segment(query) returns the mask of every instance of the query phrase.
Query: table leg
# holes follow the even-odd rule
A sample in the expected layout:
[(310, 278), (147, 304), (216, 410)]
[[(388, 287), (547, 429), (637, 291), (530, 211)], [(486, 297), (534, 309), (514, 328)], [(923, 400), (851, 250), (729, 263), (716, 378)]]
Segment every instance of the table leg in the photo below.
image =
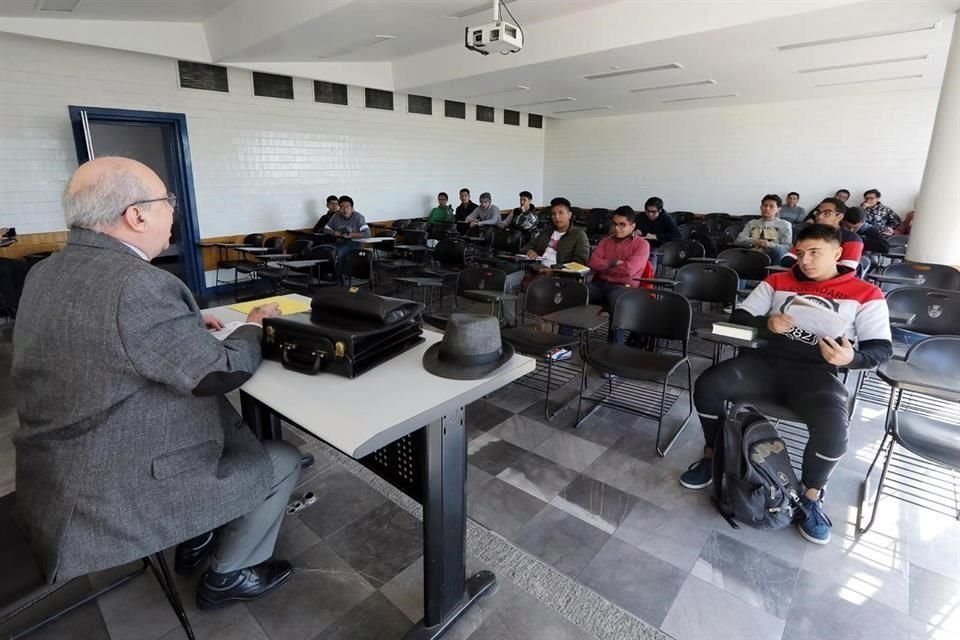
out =
[(244, 421), (253, 432), (259, 440), (282, 440), (281, 418), (269, 408), (245, 392), (241, 390), (240, 395), (242, 416)]
[(442, 636), (468, 608), (496, 584), (493, 572), (481, 571), (465, 580), (465, 533), (466, 503), (465, 488), (466, 466), (466, 444), (464, 424), (464, 408), (460, 407), (427, 427), (425, 496), (423, 502), (425, 617), (405, 635), (405, 640), (433, 640)]

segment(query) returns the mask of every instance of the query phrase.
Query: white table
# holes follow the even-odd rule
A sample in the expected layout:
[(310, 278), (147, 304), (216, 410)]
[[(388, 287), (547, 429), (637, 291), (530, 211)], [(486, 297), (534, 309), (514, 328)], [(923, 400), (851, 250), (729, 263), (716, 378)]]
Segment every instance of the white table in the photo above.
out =
[(351, 240), (360, 244), (374, 244), (382, 242), (390, 241), (394, 241), (396, 239), (392, 237), (370, 237), (366, 238), (356, 238)]
[[(322, 373), (312, 376), (290, 371), (277, 362), (265, 360), (254, 376), (241, 387), (241, 401), (245, 421), (262, 438), (281, 437), (280, 417), (357, 460), (425, 427), (423, 516), (425, 617), (406, 635), (407, 640), (438, 639), (479, 598), (495, 584), (495, 576), (487, 570), (465, 578), (466, 459), (464, 406), (535, 370), (535, 360), (518, 354), (489, 377), (471, 381), (451, 380), (432, 375), (422, 367), (422, 357), (427, 348), (443, 339), (440, 334), (426, 331), (422, 343), (355, 379)], [(223, 306), (206, 311), (226, 322), (244, 319), (242, 314)], [(308, 301), (304, 296), (293, 295), (289, 298)]]

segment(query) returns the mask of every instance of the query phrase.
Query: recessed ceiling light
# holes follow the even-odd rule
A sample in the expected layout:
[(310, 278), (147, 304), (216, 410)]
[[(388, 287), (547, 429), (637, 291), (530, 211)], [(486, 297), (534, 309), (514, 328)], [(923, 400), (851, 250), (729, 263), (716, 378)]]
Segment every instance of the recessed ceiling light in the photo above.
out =
[(468, 98), (474, 98), (478, 97), (508, 93), (519, 91), (526, 91), (530, 89), (530, 86), (520, 85), (516, 85), (516, 86), (509, 88), (497, 90), (475, 94), (463, 97)]
[(847, 85), (851, 85), (873, 83), (923, 78), (923, 74), (914, 74), (908, 75), (864, 80), (818, 84), (814, 85), (814, 88), (830, 87)]
[(712, 96), (692, 97), (677, 98), (660, 101), (663, 103), (669, 103), (682, 102), (706, 100), (737, 97), (741, 94), (737, 93), (732, 93), (730, 94), (725, 94)]
[(390, 40), (394, 39), (398, 36), (392, 35), (377, 35), (370, 39), (354, 42), (322, 55), (317, 57), (323, 59), (337, 57)]
[(696, 81), (663, 85), (639, 88), (628, 90), (632, 93), (636, 93), (659, 90), (677, 88), (707, 85), (717, 85), (716, 81), (712, 79), (707, 79), (709, 80)]
[(71, 12), (76, 8), (80, 1), (81, 0), (37, 0), (35, 7), (36, 10), (40, 11), (63, 12)]
[[(458, 19), (478, 14), (487, 11), (492, 11), (492, 2), (484, 2), (483, 4), (477, 5), (454, 14), (450, 14), (446, 16), (447, 18)], [(514, 2), (517, 0), (500, 0), (500, 5), (509, 4)]]
[(554, 114), (564, 114), (573, 113), (594, 111), (605, 110), (611, 110), (614, 108), (611, 106), (598, 106), (600, 107), (579, 108), (577, 109), (563, 110), (551, 112)]
[(914, 56), (870, 61), (805, 69), (799, 70), (797, 73), (803, 74), (810, 73), (863, 67), (896, 63), (927, 60), (927, 55)]
[(940, 27), (940, 20), (932, 24), (918, 25), (902, 29), (871, 32), (841, 37), (783, 45), (775, 47), (777, 50), (784, 51), (802, 48), (821, 46), (867, 39), (934, 30)]
[(585, 80), (596, 80), (648, 72), (676, 69), (684, 69), (683, 65), (679, 63), (671, 63), (659, 65), (618, 70), (595, 73), (582, 76)]
[(518, 107), (551, 104), (576, 101), (576, 98), (570, 97), (561, 97), (563, 98), (552, 99), (540, 101), (518, 104), (511, 105), (511, 107)]

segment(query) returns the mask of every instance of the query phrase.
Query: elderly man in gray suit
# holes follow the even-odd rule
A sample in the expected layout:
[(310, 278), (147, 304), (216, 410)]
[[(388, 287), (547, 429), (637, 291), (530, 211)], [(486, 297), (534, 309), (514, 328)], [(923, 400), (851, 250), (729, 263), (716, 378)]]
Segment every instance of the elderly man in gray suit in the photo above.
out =
[(243, 325), (221, 342), (209, 333), (219, 323), (201, 314), (191, 292), (174, 276), (148, 263), (168, 247), (176, 198), (149, 167), (126, 158), (100, 158), (82, 165), (70, 179), (62, 199), (69, 236), (65, 249), (34, 266), (27, 279), (14, 332), (13, 375), (21, 427), (15, 435), (18, 510), (45, 575), (50, 583), (126, 563), (180, 543), (175, 561), (179, 573), (190, 573), (212, 555), (211, 565), (199, 584), (198, 605), (205, 609), (259, 597), (283, 583), (293, 573), (289, 562), (271, 559), (287, 501), (299, 477), (301, 457), (297, 449), (285, 441), (259, 443), (223, 395), (244, 383), (260, 364), (261, 319), (280, 313), (275, 304), (253, 310)]

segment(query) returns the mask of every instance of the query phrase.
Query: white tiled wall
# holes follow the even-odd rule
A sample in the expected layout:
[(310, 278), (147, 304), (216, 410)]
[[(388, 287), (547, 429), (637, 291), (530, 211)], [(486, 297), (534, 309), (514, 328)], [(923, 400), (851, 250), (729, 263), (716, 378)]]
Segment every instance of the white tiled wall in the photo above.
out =
[(350, 194), (369, 220), (426, 215), (440, 189), (455, 197), (460, 187), (470, 187), (475, 197), (488, 190), (500, 206), (514, 206), (519, 190), (530, 189), (539, 199), (542, 194), (544, 129), (534, 129), (504, 125), (500, 109), (493, 124), (475, 122), (475, 108), (468, 104), (466, 121), (444, 118), (442, 101), (435, 101), (432, 117), (406, 113), (406, 95), (395, 93), (395, 112), (365, 109), (362, 88), (350, 86), (348, 107), (314, 103), (312, 81), (295, 79), (295, 101), (253, 97), (251, 73), (238, 69), (229, 69), (230, 94), (178, 88), (176, 60), (127, 52), (0, 34), (0, 226), (15, 225), (20, 233), (63, 230), (60, 192), (77, 163), (67, 106), (78, 105), (186, 113), (188, 125), (201, 235), (205, 237), (313, 225), (329, 193)]
[(898, 211), (909, 211), (919, 189), (935, 115), (938, 92), (926, 91), (833, 99), (800, 100), (795, 102), (703, 109), (550, 122), (545, 151), (545, 188), (548, 195), (565, 191), (572, 201), (588, 206), (614, 207), (626, 203), (638, 208), (651, 194), (663, 197), (667, 210), (717, 211), (754, 213), (764, 193), (800, 192), (802, 205), (810, 208), (839, 188), (848, 188), (857, 204), (864, 189), (880, 188), (884, 202)]

